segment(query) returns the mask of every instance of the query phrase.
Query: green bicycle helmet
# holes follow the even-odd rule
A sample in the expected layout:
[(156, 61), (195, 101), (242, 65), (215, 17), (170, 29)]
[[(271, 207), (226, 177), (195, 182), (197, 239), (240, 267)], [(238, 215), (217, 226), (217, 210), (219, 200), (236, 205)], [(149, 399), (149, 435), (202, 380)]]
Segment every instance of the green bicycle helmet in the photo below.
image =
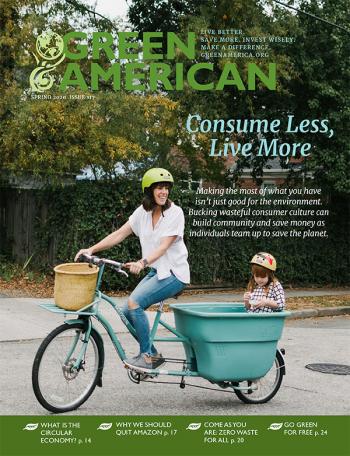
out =
[(171, 184), (175, 183), (174, 182), (173, 178), (169, 171), (165, 169), (161, 168), (150, 168), (144, 175), (142, 179), (142, 188), (143, 194), (147, 188), (151, 187), (152, 184), (162, 182), (168, 182)]

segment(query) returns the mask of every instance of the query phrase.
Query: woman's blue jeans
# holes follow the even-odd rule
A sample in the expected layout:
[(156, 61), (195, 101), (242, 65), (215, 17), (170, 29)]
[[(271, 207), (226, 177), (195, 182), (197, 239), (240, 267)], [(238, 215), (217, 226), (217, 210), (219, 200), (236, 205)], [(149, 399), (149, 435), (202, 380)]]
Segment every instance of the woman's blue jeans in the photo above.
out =
[(150, 328), (148, 319), (144, 311), (153, 304), (157, 303), (178, 294), (185, 286), (185, 284), (176, 278), (173, 274), (169, 277), (165, 279), (159, 280), (156, 271), (153, 267), (132, 292), (129, 299), (139, 306), (134, 309), (129, 309), (127, 303), (122, 310), (125, 316), (135, 329), (137, 338), (140, 345), (140, 353), (149, 355), (153, 355), (157, 353), (156, 347), (150, 345)]

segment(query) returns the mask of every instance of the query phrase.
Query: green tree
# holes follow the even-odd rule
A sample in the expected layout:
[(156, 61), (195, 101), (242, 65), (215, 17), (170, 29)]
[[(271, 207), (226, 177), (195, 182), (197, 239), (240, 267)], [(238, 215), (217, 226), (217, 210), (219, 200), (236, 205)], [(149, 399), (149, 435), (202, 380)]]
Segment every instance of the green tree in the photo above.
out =
[[(350, 193), (349, 163), (350, 155), (350, 136), (349, 132), (350, 118), (350, 50), (349, 34), (331, 25), (304, 14), (297, 14), (298, 25), (295, 30), (296, 45), (290, 48), (290, 54), (299, 75), (288, 83), (293, 98), (292, 111), (297, 121), (305, 119), (328, 119), (330, 126), (334, 131), (334, 136), (330, 138), (321, 134), (311, 134), (306, 136), (314, 146), (311, 158), (305, 162), (305, 170), (313, 173), (317, 183), (321, 184), (325, 188), (331, 191)], [(300, 2), (299, 9), (345, 27), (350, 23), (350, 13), (348, 0), (312, 0)]]
[[(162, 2), (163, 14), (147, 14), (147, 20), (135, 15), (129, 16), (137, 31), (145, 31), (146, 26), (151, 30), (164, 30), (163, 23), (176, 24), (184, 35), (189, 31), (228, 29), (242, 29), (245, 35), (258, 36), (289, 36), (295, 38), (293, 44), (289, 45), (277, 41), (269, 44), (270, 55), (268, 60), (277, 63), (278, 73), (277, 91), (270, 91), (259, 85), (256, 91), (238, 91), (236, 87), (229, 87), (221, 92), (210, 91), (198, 92), (186, 87), (182, 92), (169, 92), (168, 96), (178, 101), (182, 131), (188, 114), (198, 112), (202, 118), (242, 119), (251, 118), (285, 121), (288, 115), (293, 115), (296, 123), (306, 119), (328, 119), (330, 126), (334, 131), (334, 136), (330, 138), (323, 134), (289, 134), (267, 135), (267, 140), (275, 137), (282, 142), (310, 142), (313, 146), (311, 157), (300, 164), (300, 172), (304, 174), (311, 172), (317, 184), (331, 191), (349, 192), (350, 188), (348, 167), (349, 153), (350, 67), (349, 63), (350, 47), (348, 36), (345, 32), (305, 14), (309, 13), (345, 27), (350, 23), (348, 0), (302, 0), (297, 6), (303, 13), (297, 13), (272, 1), (254, 1), (204, 0), (196, 3), (196, 8), (191, 12), (185, 8), (180, 12), (171, 9), (171, 2)], [(197, 138), (197, 148), (193, 148), (193, 139), (184, 136), (181, 148), (195, 176), (223, 182), (223, 160), (208, 157), (208, 136)], [(243, 168), (250, 167), (254, 178), (259, 182), (269, 158), (253, 155), (249, 158), (236, 160), (234, 178), (238, 178)], [(230, 59), (211, 58), (215, 66), (215, 76), (217, 79), (223, 66)], [(231, 141), (239, 140), (250, 141), (257, 145), (258, 139), (257, 134), (248, 134), (243, 138), (231, 134)], [(243, 75), (249, 59), (242, 58), (235, 61)], [(133, 0), (131, 10), (143, 8), (145, 1)], [(166, 4), (172, 13), (170, 22), (166, 15)], [(204, 81), (209, 75), (204, 71), (200, 76)], [(281, 167), (288, 167), (285, 159), (281, 159)], [(253, 60), (263, 66), (267, 60)], [(194, 62), (182, 61), (187, 67)], [(151, 7), (152, 2), (146, 2)]]
[[(278, 63), (278, 84), (276, 92), (271, 92), (259, 84), (256, 91), (241, 91), (233, 86), (227, 87), (222, 91), (195, 91), (186, 85), (182, 92), (169, 92), (168, 96), (178, 101), (179, 105), (181, 130), (182, 132), (181, 151), (187, 161), (187, 168), (191, 169), (193, 178), (202, 177), (222, 183), (229, 183), (232, 179), (229, 175), (225, 158), (214, 158), (209, 156), (210, 144), (209, 146), (210, 135), (200, 135), (195, 138), (189, 137), (185, 129), (185, 122), (189, 113), (199, 113), (203, 119), (258, 118), (275, 118), (281, 114), (290, 95), (282, 82), (285, 79), (289, 80), (295, 73), (292, 63), (282, 47), (271, 46), (269, 61)], [(205, 58), (200, 56), (203, 44), (210, 44), (210, 30), (226, 29), (240, 29), (248, 36), (266, 36), (278, 34), (288, 34), (293, 26), (293, 21), (272, 18), (264, 7), (263, 2), (238, 0), (234, 2), (227, 0), (205, 0), (196, 2), (196, 8), (191, 12), (185, 8), (180, 12), (173, 11), (171, 21), (180, 27), (177, 32), (185, 37), (189, 31), (196, 32), (197, 38), (197, 61), (208, 61), (214, 63), (214, 74), (202, 71), (195, 77), (204, 83), (209, 78), (217, 82), (225, 64), (231, 61), (236, 63), (244, 79), (247, 74), (247, 63), (252, 60), (244, 57), (234, 60), (224, 57)], [(139, 31), (145, 31), (146, 25), (153, 30), (164, 30), (162, 23), (168, 20), (163, 17), (159, 21), (159, 16), (150, 14), (146, 23), (138, 16), (129, 15), (134, 27)], [(236, 179), (243, 167), (252, 166), (254, 175), (259, 176), (266, 160), (253, 157), (253, 161), (241, 159), (236, 163)], [(176, 59), (187, 69), (194, 63), (179, 54)], [(267, 68), (267, 59), (260, 58), (253, 60), (263, 68)], [(245, 135), (244, 141), (257, 141), (257, 134)], [(134, 0), (131, 5), (139, 8), (145, 2)], [(241, 141), (242, 137), (232, 134), (229, 139), (233, 142), (237, 140)], [(214, 134), (213, 136), (223, 141), (227, 134)], [(170, 10), (171, 2), (162, 2), (163, 7), (168, 4)], [(206, 43), (201, 41), (199, 37), (207, 39)]]
[(4, 131), (1, 136), (1, 159), (2, 167), (14, 173), (29, 173), (37, 175), (54, 177), (66, 173), (79, 173), (80, 169), (89, 166), (97, 177), (114, 178), (120, 170), (120, 165), (127, 172), (151, 155), (157, 155), (159, 138), (164, 142), (173, 143), (177, 131), (168, 126), (174, 124), (172, 117), (177, 104), (161, 97), (144, 97), (122, 93), (107, 93), (101, 92), (92, 100), (59, 99), (52, 102), (45, 100), (30, 100), (21, 102), (20, 109), (15, 109), (5, 122), (3, 121)]
[[(113, 178), (122, 170), (127, 173), (139, 167), (144, 163), (155, 162), (176, 142), (177, 124), (175, 114), (177, 104), (163, 96), (146, 96), (124, 92), (112, 92), (106, 84), (89, 100), (80, 100), (69, 98), (73, 92), (75, 96), (86, 95), (76, 90), (67, 90), (64, 94), (50, 90), (51, 100), (32, 99), (28, 81), (34, 62), (33, 56), (35, 37), (49, 26), (55, 32), (62, 35), (78, 26), (85, 30), (117, 31), (119, 21), (112, 22), (100, 16), (83, 2), (75, 0), (68, 1), (20, 0), (13, 2), (3, 0), (0, 12), (0, 24), (4, 32), (0, 38), (1, 87), (0, 110), (0, 170), (19, 174), (23, 173), (52, 178), (67, 173), (77, 173), (88, 165), (96, 177)], [(87, 58), (82, 65), (83, 75), (88, 79), (91, 61)], [(100, 65), (107, 63), (102, 56)]]
[(137, 31), (141, 32), (160, 31), (166, 32), (171, 31), (176, 32), (179, 28), (181, 21), (186, 20), (189, 16), (199, 14), (200, 8), (203, 4), (208, 3), (209, 0), (160, 0), (133, 0), (130, 4), (128, 14), (130, 21)]

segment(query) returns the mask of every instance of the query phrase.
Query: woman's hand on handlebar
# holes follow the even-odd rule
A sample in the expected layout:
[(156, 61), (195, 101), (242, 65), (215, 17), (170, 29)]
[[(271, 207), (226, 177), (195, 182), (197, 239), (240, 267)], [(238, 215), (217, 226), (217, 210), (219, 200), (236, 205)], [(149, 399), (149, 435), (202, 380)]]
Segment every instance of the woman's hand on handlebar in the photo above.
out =
[(75, 262), (78, 261), (78, 260), (80, 256), (85, 254), (91, 256), (93, 255), (93, 252), (91, 248), (89, 249), (83, 249), (79, 250), (79, 251), (76, 255), (74, 259)]
[(144, 265), (142, 261), (143, 260), (140, 260), (136, 262), (129, 262), (124, 264), (124, 267), (128, 269), (129, 269), (130, 272), (134, 274), (138, 274), (144, 269)]

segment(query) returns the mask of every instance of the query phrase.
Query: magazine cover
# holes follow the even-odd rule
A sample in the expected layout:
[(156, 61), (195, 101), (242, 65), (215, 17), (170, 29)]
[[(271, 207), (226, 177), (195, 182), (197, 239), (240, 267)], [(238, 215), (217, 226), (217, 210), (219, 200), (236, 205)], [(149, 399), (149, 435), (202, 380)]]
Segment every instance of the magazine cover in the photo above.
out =
[(0, 292), (2, 367), (1, 382), (0, 451), (4, 456), (55, 455), (238, 455), (342, 456), (350, 453), (348, 384), (349, 366), (349, 108), (350, 90), (349, 8), (347, 0), (183, 0), (0, 0)]

